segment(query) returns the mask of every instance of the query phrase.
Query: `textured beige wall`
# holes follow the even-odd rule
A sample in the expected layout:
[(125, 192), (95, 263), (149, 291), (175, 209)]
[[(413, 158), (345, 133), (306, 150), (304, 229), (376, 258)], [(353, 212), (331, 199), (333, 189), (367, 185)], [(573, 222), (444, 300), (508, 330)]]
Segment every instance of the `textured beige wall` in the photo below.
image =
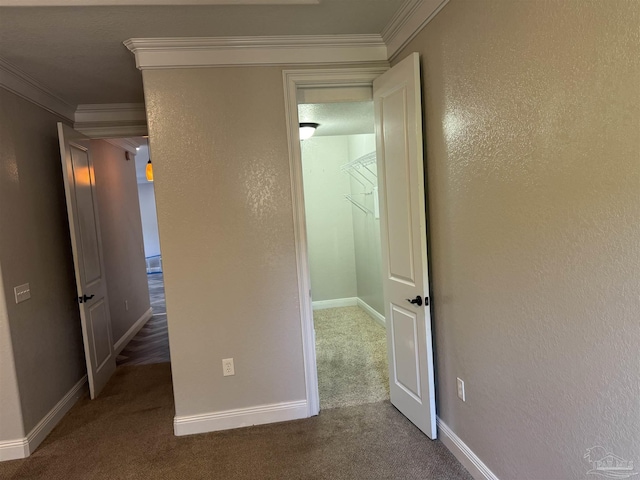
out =
[[(135, 165), (133, 158), (127, 162), (125, 158), (125, 151), (103, 140), (91, 140), (92, 159), (94, 166), (102, 244), (106, 274), (114, 344), (120, 340), (133, 325), (150, 307), (150, 302), (146, 270), (143, 237)], [(128, 301), (128, 311), (124, 304)]]
[[(177, 415), (188, 415), (305, 399), (305, 395), (286, 129), (285, 125), (282, 74), (280, 68), (213, 68), (209, 69), (146, 70), (143, 77), (150, 134), (150, 149), (154, 164), (156, 202), (164, 268), (172, 366)], [(221, 358), (235, 358), (235, 377), (222, 377)]]
[[(9, 324), (4, 295), (0, 293), (0, 442), (20, 439), (25, 437), (15, 366), (12, 344), (10, 335)], [(4, 292), (1, 268), (0, 270), (0, 292)]]
[[(420, 52), (422, 56), (433, 294), (439, 415), (501, 479), (554, 479), (585, 478), (589, 465), (583, 457), (587, 448), (598, 445), (640, 465), (640, 95), (640, 1), (570, 1), (452, 0), (402, 53)], [(456, 398), (456, 375), (466, 380), (466, 404)]]
[[(0, 88), (0, 254), (7, 311), (12, 342), (25, 431), (29, 432), (86, 373), (68, 225), (56, 124), (58, 117)], [(31, 299), (15, 305), (13, 287), (27, 282), (31, 285)]]
[(349, 175), (341, 171), (341, 166), (348, 162), (348, 136), (323, 136), (309, 138), (301, 143), (308, 252), (312, 294), (313, 301), (318, 301), (357, 297), (357, 290), (353, 224), (351, 204), (345, 200), (344, 195), (350, 192)]

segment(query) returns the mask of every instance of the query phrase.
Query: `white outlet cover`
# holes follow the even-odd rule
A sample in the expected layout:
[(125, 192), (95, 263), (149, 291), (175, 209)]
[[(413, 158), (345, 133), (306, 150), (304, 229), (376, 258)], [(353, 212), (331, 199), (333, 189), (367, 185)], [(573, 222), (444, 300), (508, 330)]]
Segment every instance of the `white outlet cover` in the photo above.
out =
[(231, 376), (235, 375), (234, 363), (233, 358), (227, 358), (229, 359), (224, 359), (222, 360), (223, 372), (223, 376)]

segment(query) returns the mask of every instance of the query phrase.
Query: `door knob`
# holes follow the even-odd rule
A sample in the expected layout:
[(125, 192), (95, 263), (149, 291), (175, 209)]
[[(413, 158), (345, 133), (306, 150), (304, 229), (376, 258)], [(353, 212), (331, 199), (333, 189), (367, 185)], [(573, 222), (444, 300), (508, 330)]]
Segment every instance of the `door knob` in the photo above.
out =
[(88, 296), (85, 294), (84, 293), (82, 297), (78, 297), (79, 303), (85, 303), (95, 297), (92, 295)]
[(418, 295), (413, 299), (408, 299), (406, 300), (412, 304), (419, 306), (422, 306), (423, 302), (422, 297)]

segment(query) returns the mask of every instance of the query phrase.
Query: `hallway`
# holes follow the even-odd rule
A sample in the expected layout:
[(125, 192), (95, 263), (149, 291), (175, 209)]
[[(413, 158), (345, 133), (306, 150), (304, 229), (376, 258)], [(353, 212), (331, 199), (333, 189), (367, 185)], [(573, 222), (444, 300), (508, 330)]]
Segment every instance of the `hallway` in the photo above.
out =
[(167, 318), (163, 274), (158, 273), (147, 274), (148, 280), (151, 306), (153, 311), (153, 316), (124, 348), (117, 357), (117, 365), (140, 365), (170, 362)]
[(440, 441), (431, 441), (386, 401), (357, 406), (327, 410), (316, 417), (296, 421), (183, 437), (173, 436), (173, 399), (170, 364), (119, 367), (100, 397), (92, 401), (85, 394), (30, 458), (0, 463), (0, 479), (97, 480), (120, 478), (143, 479), (209, 479), (232, 480), (276, 479), (280, 480), (323, 479), (473, 480)]

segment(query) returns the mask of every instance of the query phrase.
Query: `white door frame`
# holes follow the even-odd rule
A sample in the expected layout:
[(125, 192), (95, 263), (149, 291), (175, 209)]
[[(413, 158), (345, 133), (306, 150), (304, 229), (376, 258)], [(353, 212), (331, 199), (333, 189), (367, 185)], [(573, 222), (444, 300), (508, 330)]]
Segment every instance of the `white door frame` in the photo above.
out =
[(308, 417), (319, 414), (319, 399), (313, 317), (310, 290), (310, 276), (308, 254), (302, 170), (302, 161), (299, 134), (298, 99), (297, 92), (299, 87), (354, 87), (361, 86), (372, 87), (373, 80), (388, 70), (388, 67), (372, 67), (368, 68), (353, 68), (290, 70), (283, 70), (285, 102), (285, 111), (287, 128), (294, 230), (302, 338)]

